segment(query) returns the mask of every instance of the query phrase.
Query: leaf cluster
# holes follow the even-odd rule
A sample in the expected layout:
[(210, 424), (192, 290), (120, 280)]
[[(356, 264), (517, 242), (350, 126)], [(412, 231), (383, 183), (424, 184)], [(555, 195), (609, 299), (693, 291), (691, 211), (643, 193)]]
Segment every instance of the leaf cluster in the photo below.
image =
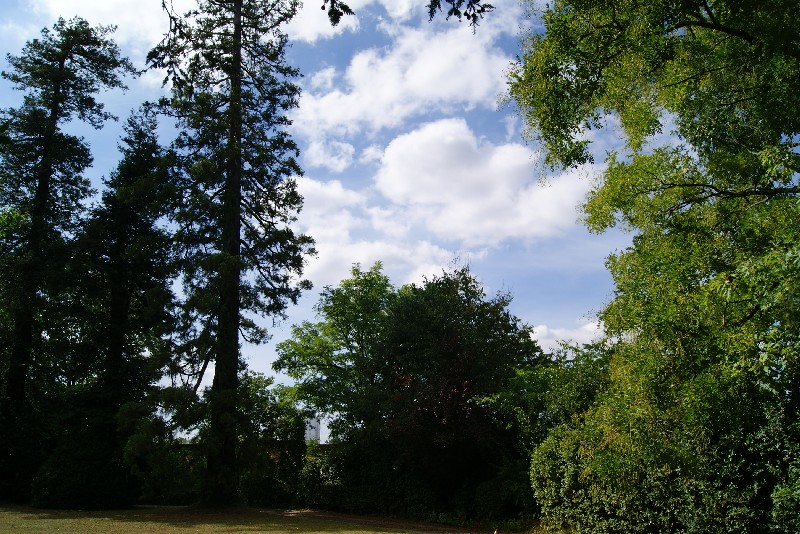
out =
[[(427, 6), (430, 21), (439, 13), (446, 9), (446, 18), (454, 17), (460, 21), (465, 18), (473, 28), (476, 28), (485, 15), (494, 10), (494, 6), (482, 0), (445, 0), (443, 8), (442, 0), (430, 0)], [(332, 26), (338, 25), (344, 15), (354, 15), (355, 13), (346, 3), (340, 0), (323, 0), (321, 10), (327, 10), (327, 15)]]

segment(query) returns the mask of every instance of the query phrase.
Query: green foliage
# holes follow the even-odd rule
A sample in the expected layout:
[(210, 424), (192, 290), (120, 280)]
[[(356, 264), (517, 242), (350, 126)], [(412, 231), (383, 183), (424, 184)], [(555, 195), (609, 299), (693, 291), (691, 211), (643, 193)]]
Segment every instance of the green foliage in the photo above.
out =
[(772, 517), (776, 530), (783, 530), (787, 532), (797, 531), (800, 527), (800, 470), (796, 463), (789, 468), (787, 475), (787, 480), (777, 485), (772, 494), (774, 505), (772, 512)]
[(666, 412), (658, 407), (646, 384), (616, 384), (581, 419), (554, 429), (532, 455), (531, 478), (535, 494), (548, 525), (590, 532), (611, 532), (670, 531), (703, 532), (723, 530), (758, 531), (768, 528), (771, 503), (769, 492), (786, 459), (785, 449), (797, 436), (787, 435), (785, 415), (775, 411), (776, 407), (742, 377), (704, 376), (695, 377), (693, 395), (682, 396), (686, 405)]
[(185, 505), (195, 503), (199, 499), (203, 464), (201, 451), (195, 442), (176, 439), (174, 430), (169, 423), (162, 418), (152, 413), (145, 417), (136, 417), (132, 433), (125, 445), (123, 459), (140, 486), (139, 500), (146, 504)]
[(236, 455), (240, 332), (247, 341), (257, 343), (266, 339), (267, 331), (246, 314), (279, 317), (310, 283), (300, 280), (306, 255), (313, 253), (311, 238), (293, 233), (292, 225), (302, 204), (293, 177), (302, 173), (296, 161), (298, 148), (285, 129), (290, 123), (287, 112), (297, 106), (299, 88), (291, 82), (299, 73), (285, 62), (286, 37), (280, 27), (292, 18), (300, 5), (296, 0), (270, 2), (239, 0), (223, 3), (203, 0), (192, 10), (181, 16), (171, 12), (163, 1), (171, 21), (170, 33), (147, 55), (150, 66), (166, 69), (173, 94), (163, 101), (164, 109), (176, 118), (181, 131), (174, 145), (178, 155), (177, 191), (179, 198), (174, 214), (176, 241), (181, 257), (183, 289), (186, 296), (183, 333), (185, 362), (193, 374), (201, 376), (212, 359), (215, 366), (214, 382), (208, 394), (210, 423), (207, 437), (207, 482), (203, 500), (212, 505), (229, 504), (238, 499)]
[(357, 264), (351, 270), (352, 278), (342, 281), (337, 288), (325, 287), (315, 311), (326, 320), (316, 323), (305, 322), (292, 327), (292, 337), (278, 345), (278, 358), (275, 365), (275, 370), (282, 370), (298, 381), (298, 396), (320, 412), (333, 415), (332, 432), (336, 435), (348, 436), (378, 418), (384, 393), (380, 386), (382, 367), (380, 343), (382, 333), (386, 326), (388, 316), (387, 309), (397, 297), (397, 293), (381, 270), (381, 263), (376, 263), (369, 271), (362, 271)]
[[(96, 98), (102, 90), (124, 89), (123, 77), (137, 73), (110, 38), (113, 27), (93, 27), (78, 17), (70, 20), (59, 19), (52, 29), (42, 29), (41, 37), (27, 42), (19, 56), (7, 55), (9, 67), (1, 76), (24, 94), (21, 106), (0, 110), (0, 212), (4, 213), (0, 242), (0, 410), (0, 426), (5, 429), (0, 444), (0, 485), (4, 496), (17, 498), (29, 495), (31, 477), (43, 460), (44, 447), (51, 446), (61, 408), (57, 402), (66, 384), (82, 381), (91, 372), (72, 361), (75, 338), (80, 336), (79, 307), (75, 301), (79, 291), (73, 238), (82, 220), (90, 190), (89, 181), (81, 174), (91, 163), (91, 153), (84, 140), (63, 131), (64, 125), (77, 120), (99, 129), (111, 117)], [(54, 414), (47, 411), (51, 406), (57, 410)]]
[(122, 508), (132, 505), (138, 496), (139, 489), (127, 465), (122, 462), (118, 453), (113, 450), (103, 450), (114, 445), (95, 439), (89, 434), (64, 441), (49, 457), (41, 467), (33, 481), (33, 505), (41, 508), (96, 509)]
[(580, 347), (563, 345), (538, 365), (518, 368), (506, 387), (491, 395), (478, 400), (502, 414), (508, 426), (516, 428), (520, 435), (519, 446), (530, 453), (546, 438), (551, 429), (560, 425), (572, 422), (583, 415), (608, 388), (610, 377), (609, 363), (612, 353), (609, 347), (599, 343)]
[[(591, 160), (584, 131), (599, 127), (604, 113), (614, 113), (624, 128), (630, 148), (637, 151), (651, 136), (662, 131), (667, 120), (673, 120), (679, 136), (694, 147), (701, 158), (714, 159), (722, 172), (726, 164), (756, 163), (767, 154), (772, 154), (773, 168), (787, 178), (785, 163), (794, 160), (791, 138), (781, 138), (781, 134), (794, 135), (799, 108), (792, 87), (796, 74), (798, 21), (787, 14), (795, 6), (787, 1), (654, 2), (561, 0), (545, 8), (542, 14), (546, 33), (529, 35), (524, 46), (524, 56), (510, 75), (511, 93), (518, 103), (532, 133), (545, 144), (550, 162), (570, 165)], [(757, 149), (752, 152), (742, 151), (744, 147)]]
[(338, 444), (322, 445), (315, 441), (309, 441), (307, 446), (302, 468), (300, 472), (298, 498), (301, 503), (312, 508), (337, 509), (342, 507), (339, 498), (344, 491), (339, 468), (335, 454)]
[(800, 32), (793, 2), (718, 1), (660, 2), (563, 0), (544, 8), (545, 33), (529, 36), (523, 56), (510, 76), (511, 90), (533, 136), (542, 142), (551, 165), (576, 166), (594, 161), (589, 131), (612, 121), (624, 131), (624, 153), (610, 153), (585, 206), (587, 227), (599, 233), (618, 224), (635, 233), (631, 247), (610, 257), (607, 263), (616, 284), (615, 296), (600, 315), (613, 343), (609, 387), (582, 417), (556, 428), (533, 454), (532, 481), (543, 512), (552, 525), (587, 531), (791, 531), (792, 474), (797, 448), (797, 342), (798, 264), (796, 259), (800, 213), (796, 142), (800, 127), (800, 106), (795, 88), (800, 59)]
[(171, 158), (158, 142), (156, 117), (153, 108), (145, 106), (127, 120), (121, 147), (122, 159), (107, 181), (100, 205), (93, 209), (76, 240), (76, 269), (81, 271), (80, 296), (77, 300), (81, 306), (81, 334), (73, 350), (85, 366), (92, 368), (98, 379), (96, 387), (104, 391), (111, 418), (123, 404), (142, 400), (148, 388), (158, 380), (169, 356), (167, 339), (174, 330), (175, 299), (171, 287), (177, 271), (169, 235), (163, 227), (165, 215), (170, 209), (172, 191), (168, 169)]

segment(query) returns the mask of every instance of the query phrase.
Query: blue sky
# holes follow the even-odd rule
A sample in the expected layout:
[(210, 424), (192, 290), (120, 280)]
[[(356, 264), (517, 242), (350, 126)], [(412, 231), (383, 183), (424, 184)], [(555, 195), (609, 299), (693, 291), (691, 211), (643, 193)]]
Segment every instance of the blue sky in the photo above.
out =
[[(301, 105), (294, 112), (291, 132), (301, 148), (304, 174), (297, 182), (306, 202), (296, 227), (316, 239), (319, 256), (310, 260), (305, 275), (316, 287), (288, 312), (289, 319), (274, 329), (271, 344), (243, 349), (251, 368), (271, 374), (275, 343), (286, 338), (291, 324), (312, 319), (318, 289), (347, 277), (353, 262), (368, 267), (379, 259), (395, 285), (418, 282), (447, 268), (455, 259), (468, 263), (489, 294), (507, 290), (513, 295), (512, 312), (536, 329), (536, 337), (548, 349), (559, 339), (590, 341), (597, 331), (596, 312), (612, 297), (613, 285), (604, 265), (607, 255), (628, 245), (630, 238), (618, 231), (592, 236), (581, 226), (579, 208), (600, 166), (556, 173), (543, 167), (536, 145), (522, 140), (521, 122), (510, 105), (502, 106), (507, 71), (519, 51), (521, 30), (536, 26), (516, 0), (493, 0), (496, 8), (473, 34), (468, 24), (442, 18), (428, 22), (424, 0), (351, 0), (358, 16), (345, 18), (339, 28), (331, 28), (318, 0), (310, 0), (287, 29), (293, 44), (287, 57), (303, 73)], [(134, 64), (143, 68), (145, 55), (167, 28), (160, 0), (4, 0), (0, 23), (0, 51), (18, 54), (25, 42), (58, 19), (79, 15), (93, 23), (118, 25), (115, 39)], [(152, 73), (128, 82), (129, 91), (103, 94), (108, 109), (123, 119), (141, 102), (162, 95), (161, 74)], [(96, 183), (116, 165), (120, 124), (111, 123), (98, 133), (84, 127), (75, 128), (92, 143), (95, 164), (88, 172)], [(18, 106), (22, 96), (0, 80), (0, 107)], [(596, 137), (599, 152), (617, 145), (613, 129)], [(180, 11), (193, 0), (172, 0)], [(4, 53), (0, 68), (7, 68)]]

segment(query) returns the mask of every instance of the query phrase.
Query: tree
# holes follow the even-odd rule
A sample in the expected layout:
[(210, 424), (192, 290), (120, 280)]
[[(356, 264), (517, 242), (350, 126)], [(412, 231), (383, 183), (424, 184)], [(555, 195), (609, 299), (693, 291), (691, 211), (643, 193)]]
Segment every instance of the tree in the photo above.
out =
[(174, 297), (171, 287), (175, 277), (175, 266), (169, 232), (159, 227), (170, 207), (169, 159), (157, 139), (155, 110), (150, 106), (145, 106), (128, 119), (120, 148), (122, 160), (106, 181), (100, 204), (92, 209), (75, 239), (70, 271), (73, 304), (69, 321), (75, 330), (71, 341), (63, 347), (61, 357), (69, 381), (59, 396), (65, 406), (50, 416), (58, 420), (54, 446), (33, 481), (33, 503), (41, 507), (104, 508), (132, 505), (138, 495), (138, 488), (122, 456), (139, 418), (148, 417), (153, 403), (151, 397), (170, 357), (169, 337), (173, 332)]
[(312, 252), (310, 237), (295, 234), (290, 227), (302, 202), (292, 177), (301, 173), (296, 161), (297, 148), (284, 128), (290, 123), (285, 113), (297, 104), (298, 88), (290, 82), (298, 73), (284, 62), (285, 37), (279, 27), (294, 15), (299, 3), (289, 0), (269, 3), (255, 0), (200, 1), (198, 8), (180, 17), (170, 12), (171, 29), (164, 41), (148, 55), (152, 67), (166, 68), (173, 88), (169, 108), (183, 129), (176, 145), (183, 156), (180, 206), (175, 217), (184, 258), (183, 279), (189, 317), (198, 332), (197, 339), (211, 340), (200, 357), (205, 362), (214, 359), (215, 373), (210, 395), (210, 424), (205, 501), (210, 504), (227, 504), (237, 500), (236, 427), (240, 329), (248, 341), (259, 342), (267, 333), (242, 313), (280, 316), (290, 302), (296, 302), (301, 290), (311, 285), (295, 279), (301, 274), (305, 255)]
[[(96, 99), (96, 94), (105, 89), (125, 88), (122, 77), (137, 74), (131, 63), (120, 55), (118, 47), (109, 37), (113, 27), (92, 27), (79, 17), (67, 21), (60, 19), (51, 30), (42, 30), (42, 38), (27, 42), (20, 56), (7, 56), (11, 70), (1, 75), (25, 94), (21, 107), (2, 110), (1, 118), (4, 142), (0, 144), (0, 202), (4, 210), (11, 209), (20, 216), (19, 223), (3, 233), (3, 293), (9, 297), (4, 303), (9, 325), (3, 344), (3, 387), (0, 409), (4, 429), (16, 429), (5, 434), (3, 447), (3, 482), (13, 484), (12, 494), (20, 496), (27, 494), (24, 471), (31, 467), (24, 459), (36, 447), (19, 442), (29, 421), (29, 407), (36, 404), (28, 389), (32, 368), (47, 369), (44, 345), (58, 337), (57, 310), (47, 308), (59, 302), (57, 295), (68, 257), (67, 243), (75, 230), (90, 190), (88, 181), (80, 174), (91, 162), (90, 151), (82, 139), (64, 132), (63, 126), (76, 118), (98, 129), (111, 117)], [(53, 320), (48, 326), (41, 319), (46, 316)]]
[(521, 458), (514, 433), (508, 432), (500, 414), (478, 401), (507, 387), (516, 369), (537, 364), (542, 357), (529, 329), (507, 311), (508, 295), (487, 298), (480, 285), (465, 267), (395, 291), (377, 264), (365, 272), (354, 266), (352, 279), (345, 280), (336, 288), (325, 288), (317, 309), (323, 321), (294, 327), (292, 339), (279, 344), (276, 366), (297, 380), (299, 397), (317, 410), (333, 417), (332, 430), (344, 449), (342, 460), (350, 501), (339, 506), (397, 512), (445, 511), (470, 516), (518, 512), (529, 490), (516, 495), (514, 481), (497, 482), (507, 464)]
[(381, 416), (380, 407), (382, 403), (381, 385), (385, 372), (380, 343), (388, 320), (387, 311), (397, 297), (397, 292), (383, 271), (379, 261), (367, 271), (362, 271), (359, 265), (353, 265), (350, 278), (342, 281), (338, 287), (324, 287), (315, 309), (322, 321), (314, 323), (308, 321), (292, 326), (291, 338), (279, 344), (275, 370), (284, 371), (299, 382), (297, 386), (299, 396), (317, 411), (334, 417), (331, 425), (333, 434), (350, 438), (361, 428), (374, 424)]
[(140, 418), (149, 416), (153, 403), (150, 397), (170, 357), (168, 338), (174, 330), (174, 296), (171, 289), (176, 274), (170, 235), (159, 226), (170, 207), (169, 161), (157, 138), (157, 122), (153, 107), (146, 106), (127, 121), (121, 150), (122, 160), (106, 182), (101, 204), (94, 208), (77, 237), (72, 269), (80, 271), (74, 318), (77, 333), (65, 352), (74, 378), (63, 394), (64, 405), (59, 423), (59, 439), (34, 481), (34, 503), (38, 506), (92, 508), (130, 505), (138, 495), (122, 453)]
[(552, 166), (575, 166), (595, 160), (587, 132), (612, 121), (624, 132), (624, 150), (609, 155), (585, 206), (588, 228), (599, 233), (618, 224), (635, 232), (632, 247), (608, 259), (616, 286), (615, 297), (601, 313), (608, 337), (614, 341), (610, 387), (577, 428), (559, 431), (534, 454), (534, 485), (551, 520), (580, 529), (655, 529), (703, 531), (726, 528), (741, 530), (786, 529), (786, 525), (772, 521), (781, 496), (792, 492), (798, 447), (797, 317), (798, 231), (800, 227), (797, 138), (800, 128), (800, 104), (796, 91), (800, 60), (800, 29), (793, 2), (690, 1), (686, 2), (557, 1), (543, 11), (546, 32), (528, 36), (523, 57), (510, 75), (510, 90), (534, 137), (541, 142)]
[(608, 389), (609, 367), (612, 351), (602, 343), (577, 346), (564, 344), (551, 354), (547, 355), (538, 365), (518, 368), (506, 387), (491, 395), (482, 398), (480, 402), (502, 414), (508, 425), (516, 427), (520, 437), (520, 449), (530, 453), (538, 447), (554, 427), (571, 423), (583, 416)]
[(390, 310), (391, 323), (385, 341), (386, 360), (392, 365), (392, 406), (385, 425), (386, 437), (400, 449), (395, 465), (425, 491), (429, 491), (434, 509), (449, 509), (466, 516), (494, 519), (515, 516), (529, 506), (530, 493), (521, 481), (518, 462), (523, 452), (518, 446), (519, 436), (503, 415), (478, 401), (508, 388), (517, 370), (535, 367), (544, 362), (541, 350), (532, 336), (531, 329), (508, 311), (511, 295), (502, 293), (488, 298), (480, 283), (467, 268), (459, 268), (425, 280), (421, 286), (409, 285), (401, 289), (398, 301)]
[(122, 159), (105, 184), (101, 204), (94, 209), (78, 237), (78, 251), (83, 261), (83, 296), (88, 316), (83, 346), (77, 349), (98, 357), (98, 387), (106, 397), (103, 404), (114, 413), (126, 402), (140, 400), (147, 387), (158, 378), (169, 350), (164, 340), (173, 333), (175, 299), (171, 287), (177, 273), (170, 234), (161, 226), (174, 205), (174, 188), (168, 171), (173, 157), (158, 142), (156, 110), (146, 105), (128, 119), (120, 148)]

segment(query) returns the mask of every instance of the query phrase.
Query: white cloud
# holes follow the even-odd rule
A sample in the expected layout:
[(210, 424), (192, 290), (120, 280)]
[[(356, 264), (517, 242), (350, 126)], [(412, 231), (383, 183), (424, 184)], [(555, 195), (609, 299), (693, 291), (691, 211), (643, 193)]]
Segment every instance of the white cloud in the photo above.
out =
[(452, 252), (428, 241), (410, 242), (397, 242), (381, 239), (345, 240), (318, 239), (317, 242), (318, 256), (310, 261), (305, 271), (305, 276), (314, 281), (316, 287), (336, 284), (349, 276), (350, 268), (353, 263), (358, 263), (367, 268), (379, 260), (384, 265), (384, 271), (391, 279), (394, 284), (401, 284), (421, 281), (423, 277), (437, 273), (449, 263), (453, 256)]
[(370, 145), (361, 152), (359, 159), (359, 163), (364, 164), (368, 164), (376, 162), (379, 162), (383, 155), (383, 148), (377, 145)]
[(372, 207), (367, 210), (372, 228), (389, 238), (398, 239), (407, 237), (410, 234), (411, 226), (408, 221), (398, 217), (398, 212), (395, 208)]
[(533, 328), (533, 336), (546, 353), (558, 348), (560, 340), (580, 345), (586, 343), (590, 343), (599, 339), (602, 334), (602, 324), (598, 321), (593, 321), (589, 322), (583, 322), (575, 327), (567, 328), (553, 328), (546, 325), (538, 325)]
[(310, 83), (311, 89), (325, 91), (333, 89), (334, 80), (337, 74), (335, 67), (327, 67), (313, 74), (310, 79)]
[(305, 159), (308, 164), (315, 167), (324, 167), (334, 172), (338, 173), (343, 171), (351, 165), (355, 151), (354, 147), (350, 144), (337, 141), (313, 141), (305, 148), (304, 155)]
[(503, 121), (505, 127), (505, 131), (506, 135), (505, 137), (506, 141), (510, 141), (514, 139), (518, 139), (520, 137), (520, 133), (522, 129), (522, 123), (521, 119), (519, 115), (513, 114), (508, 114), (504, 116)]
[(574, 172), (552, 178), (544, 185), (537, 180), (532, 151), (521, 144), (495, 145), (478, 139), (463, 119), (447, 119), (426, 124), (412, 132), (399, 136), (388, 145), (381, 161), (382, 165), (375, 177), (376, 188), (406, 214), (405, 218), (441, 238), (458, 241), (467, 247), (496, 245), (507, 239), (531, 239), (557, 236), (576, 225), (578, 215), (575, 207), (585, 196), (589, 183)]
[[(161, 0), (141, 0), (134, 2), (127, 0), (104, 0), (100, 2), (93, 0), (26, 0), (32, 11), (55, 21), (59, 16), (68, 19), (74, 16), (80, 16), (93, 24), (116, 25), (117, 29), (113, 37), (121, 46), (125, 46), (135, 58), (144, 57), (149, 49), (159, 42), (168, 28), (168, 19), (161, 6)], [(195, 5), (194, 0), (171, 0), (177, 13), (182, 13)]]
[(363, 210), (367, 200), (364, 194), (345, 188), (339, 180), (324, 182), (305, 177), (297, 178), (298, 191), (303, 196), (304, 202), (301, 220), (304, 232), (310, 233), (316, 240), (326, 236), (348, 239), (351, 231), (365, 224), (365, 220), (357, 216), (358, 212)]
[[(336, 27), (332, 27), (325, 10), (320, 9), (323, 0), (311, 0), (306, 2), (297, 15), (287, 25), (285, 30), (291, 40), (303, 41), (313, 43), (321, 39), (330, 39), (346, 31), (357, 31), (359, 26), (358, 16), (345, 16)], [(347, 3), (355, 8), (362, 6), (363, 2), (357, 1)]]
[(370, 206), (367, 195), (347, 188), (338, 180), (324, 182), (301, 176), (298, 180), (298, 189), (304, 198), (304, 207), (299, 220), (300, 230), (312, 236), (316, 241), (317, 257), (310, 260), (304, 275), (314, 282), (317, 287), (336, 283), (349, 276), (350, 265), (359, 263), (366, 267), (370, 266), (376, 261), (382, 261), (386, 272), (396, 284), (420, 280), (422, 275), (436, 273), (452, 259), (453, 252), (428, 241), (411, 239), (395, 225), (389, 214), (374, 206)]
[[(309, 140), (329, 135), (348, 136), (400, 125), (407, 119), (427, 112), (471, 108), (478, 106), (493, 107), (505, 86), (504, 71), (511, 58), (494, 45), (492, 32), (471, 33), (467, 25), (458, 25), (441, 32), (434, 32), (432, 27), (415, 28), (397, 27), (392, 46), (386, 49), (367, 49), (356, 54), (344, 72), (337, 87), (330, 90), (320, 90), (311, 85), (301, 98), (300, 105), (293, 118), (295, 130)], [(321, 79), (331, 79), (331, 73), (327, 68)]]
[(406, 20), (416, 14), (422, 14), (424, 11), (424, 3), (417, 0), (379, 0), (379, 2), (384, 8), (392, 19), (401, 20)]

